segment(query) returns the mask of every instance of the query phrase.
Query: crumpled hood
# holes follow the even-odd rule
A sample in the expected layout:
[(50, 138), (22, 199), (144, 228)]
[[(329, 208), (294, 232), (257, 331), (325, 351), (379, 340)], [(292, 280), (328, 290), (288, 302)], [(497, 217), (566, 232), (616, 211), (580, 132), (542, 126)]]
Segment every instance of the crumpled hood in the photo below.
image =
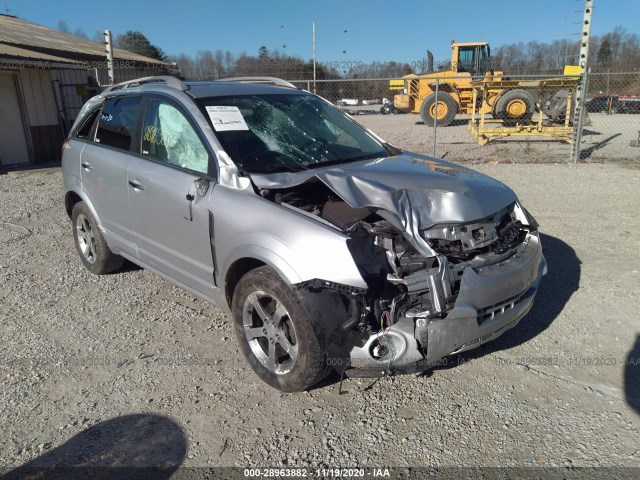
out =
[(276, 189), (299, 185), (315, 177), (324, 183), (352, 207), (371, 207), (385, 210), (396, 217), (407, 230), (425, 229), (440, 223), (465, 223), (484, 218), (518, 200), (515, 193), (507, 186), (488, 176), (464, 167), (430, 157), (406, 152), (401, 155), (292, 173), (281, 173), (266, 175), (252, 175), (252, 179), (259, 188)]

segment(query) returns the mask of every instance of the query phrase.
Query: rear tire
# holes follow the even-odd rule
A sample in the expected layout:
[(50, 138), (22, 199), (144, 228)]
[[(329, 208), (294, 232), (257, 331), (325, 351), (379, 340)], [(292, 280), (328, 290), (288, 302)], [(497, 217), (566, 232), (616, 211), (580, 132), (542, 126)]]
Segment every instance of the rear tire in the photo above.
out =
[(438, 92), (438, 106), (435, 105), (435, 91), (424, 98), (420, 110), (420, 114), (425, 124), (429, 126), (434, 126), (436, 115), (437, 117), (437, 126), (447, 126), (453, 121), (458, 111), (458, 105), (452, 96), (445, 92)]
[(71, 216), (74, 232), (73, 234), (76, 247), (82, 261), (86, 268), (91, 272), (98, 275), (109, 273), (119, 269), (124, 264), (124, 259), (111, 251), (106, 242), (92, 213), (88, 207), (84, 202), (80, 201), (74, 205)]
[(531, 94), (525, 90), (519, 89), (513, 89), (506, 92), (498, 99), (495, 110), (497, 118), (507, 121), (511, 123), (523, 120), (530, 121), (535, 110), (535, 101)]
[(309, 315), (303, 306), (299, 293), (290, 289), (270, 267), (261, 267), (247, 273), (239, 282), (233, 294), (232, 307), (236, 337), (240, 348), (254, 372), (265, 382), (274, 388), (284, 392), (297, 392), (306, 390), (322, 380), (332, 369), (328, 367), (325, 353), (321, 347)]

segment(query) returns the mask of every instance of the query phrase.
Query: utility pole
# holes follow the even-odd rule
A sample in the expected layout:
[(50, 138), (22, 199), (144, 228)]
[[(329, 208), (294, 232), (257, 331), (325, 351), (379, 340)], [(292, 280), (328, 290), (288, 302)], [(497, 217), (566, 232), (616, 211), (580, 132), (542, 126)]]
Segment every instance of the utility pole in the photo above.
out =
[(316, 34), (315, 21), (313, 21), (312, 24), (312, 36), (313, 58), (313, 92), (315, 95), (316, 91)]
[(572, 148), (572, 159), (575, 164), (580, 160), (580, 146), (584, 121), (585, 111), (584, 106), (586, 98), (588, 85), (588, 64), (590, 40), (590, 34), (592, 19), (594, 0), (585, 0), (585, 5), (581, 32), (579, 62), (581, 73), (580, 81), (576, 88), (575, 103), (575, 107), (573, 119), (574, 130)]
[(113, 51), (111, 31), (107, 29), (104, 32), (106, 48), (108, 69), (108, 84), (111, 85), (115, 84), (114, 64), (113, 57)]

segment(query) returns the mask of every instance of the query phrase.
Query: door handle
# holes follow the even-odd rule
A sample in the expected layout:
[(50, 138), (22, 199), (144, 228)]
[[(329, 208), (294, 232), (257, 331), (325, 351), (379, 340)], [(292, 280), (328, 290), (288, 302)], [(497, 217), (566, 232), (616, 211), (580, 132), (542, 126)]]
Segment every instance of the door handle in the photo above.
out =
[(89, 171), (92, 169), (92, 165), (89, 162), (83, 161), (82, 160), (81, 165), (85, 170)]
[(128, 181), (129, 185), (135, 189), (140, 191), (144, 190), (144, 186), (137, 180), (132, 180)]

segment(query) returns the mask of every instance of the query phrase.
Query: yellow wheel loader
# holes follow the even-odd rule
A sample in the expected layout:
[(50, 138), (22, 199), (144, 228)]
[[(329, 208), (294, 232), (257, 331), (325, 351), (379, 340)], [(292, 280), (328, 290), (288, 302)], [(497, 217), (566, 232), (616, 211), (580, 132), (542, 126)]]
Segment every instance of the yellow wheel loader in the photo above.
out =
[[(490, 45), (486, 42), (474, 42), (458, 43), (451, 41), (452, 51), (450, 70), (433, 71), (432, 57), (429, 53), (430, 63), (426, 73), (407, 75), (398, 80), (390, 80), (390, 89), (402, 92), (394, 95), (394, 111), (420, 113), (425, 124), (433, 126), (436, 118), (439, 126), (449, 125), (458, 113), (466, 114), (477, 113), (491, 113), (494, 118), (503, 119), (505, 123), (530, 120), (535, 110), (535, 100), (531, 93), (522, 89), (491, 88), (474, 106), (472, 81), (500, 82), (503, 78), (503, 72), (496, 72), (492, 69), (490, 59)], [(436, 86), (437, 88), (437, 106), (436, 103)]]

